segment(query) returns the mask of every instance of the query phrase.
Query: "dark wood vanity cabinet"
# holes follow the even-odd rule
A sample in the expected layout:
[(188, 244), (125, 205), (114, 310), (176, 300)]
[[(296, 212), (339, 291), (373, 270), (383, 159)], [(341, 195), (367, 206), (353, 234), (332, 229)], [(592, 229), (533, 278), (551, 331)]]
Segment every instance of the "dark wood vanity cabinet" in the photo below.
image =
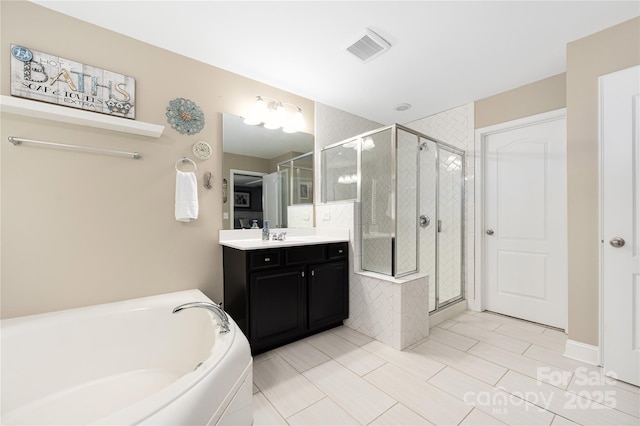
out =
[(249, 277), (248, 299), (249, 297), (248, 316), (250, 343), (252, 348), (269, 347), (276, 345), (281, 342), (294, 340), (298, 336), (305, 333), (306, 326), (306, 290), (304, 274), (304, 268), (295, 268), (291, 269), (278, 269), (273, 271), (252, 273)]
[(240, 250), (227, 246), (223, 247), (224, 279), (224, 308), (231, 315), (248, 338), (253, 354), (259, 353), (341, 324), (348, 316), (348, 243), (332, 243), (253, 250)]

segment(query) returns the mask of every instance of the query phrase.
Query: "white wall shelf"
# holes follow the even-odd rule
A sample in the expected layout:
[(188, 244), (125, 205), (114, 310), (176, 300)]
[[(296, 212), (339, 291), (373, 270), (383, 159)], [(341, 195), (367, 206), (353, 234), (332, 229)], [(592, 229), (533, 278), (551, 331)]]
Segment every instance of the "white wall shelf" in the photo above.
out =
[(93, 112), (15, 97), (2, 95), (0, 98), (0, 111), (4, 113), (9, 113), (49, 120), (115, 131), (158, 138), (163, 134), (164, 126)]

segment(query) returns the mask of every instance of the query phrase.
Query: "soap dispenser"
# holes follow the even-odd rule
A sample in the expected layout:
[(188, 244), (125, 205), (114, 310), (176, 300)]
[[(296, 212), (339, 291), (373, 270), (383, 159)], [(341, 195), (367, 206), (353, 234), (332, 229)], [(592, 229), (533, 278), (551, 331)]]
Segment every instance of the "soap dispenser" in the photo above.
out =
[(264, 220), (264, 223), (262, 231), (262, 240), (269, 240), (269, 224), (268, 220)]

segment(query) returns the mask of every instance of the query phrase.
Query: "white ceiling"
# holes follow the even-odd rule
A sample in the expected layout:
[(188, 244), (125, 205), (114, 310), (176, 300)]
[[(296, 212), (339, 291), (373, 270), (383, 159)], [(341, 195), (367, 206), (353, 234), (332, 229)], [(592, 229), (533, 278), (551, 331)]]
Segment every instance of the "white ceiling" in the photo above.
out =
[[(35, 3), (169, 50), (383, 124), (404, 123), (566, 71), (566, 43), (640, 15), (640, 2), (633, 1), (275, 1), (65, 1), (41, 0)], [(384, 54), (366, 63), (361, 62), (346, 51), (346, 47), (363, 35), (366, 28), (370, 28), (391, 43), (392, 47)], [(397, 112), (393, 108), (400, 103), (410, 103), (413, 107), (407, 111)]]

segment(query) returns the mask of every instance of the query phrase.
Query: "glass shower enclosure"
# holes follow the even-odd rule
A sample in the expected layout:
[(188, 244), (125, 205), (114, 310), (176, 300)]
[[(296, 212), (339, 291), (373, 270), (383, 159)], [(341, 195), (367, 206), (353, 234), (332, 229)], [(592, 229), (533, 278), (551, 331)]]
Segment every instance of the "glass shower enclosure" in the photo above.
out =
[(325, 148), (322, 152), (322, 202), (353, 200), (360, 202), (361, 270), (382, 274), (398, 278), (416, 273), (430, 275), (429, 310), (433, 312), (464, 298), (463, 274), (464, 152), (411, 129), (396, 124), (359, 135)]

